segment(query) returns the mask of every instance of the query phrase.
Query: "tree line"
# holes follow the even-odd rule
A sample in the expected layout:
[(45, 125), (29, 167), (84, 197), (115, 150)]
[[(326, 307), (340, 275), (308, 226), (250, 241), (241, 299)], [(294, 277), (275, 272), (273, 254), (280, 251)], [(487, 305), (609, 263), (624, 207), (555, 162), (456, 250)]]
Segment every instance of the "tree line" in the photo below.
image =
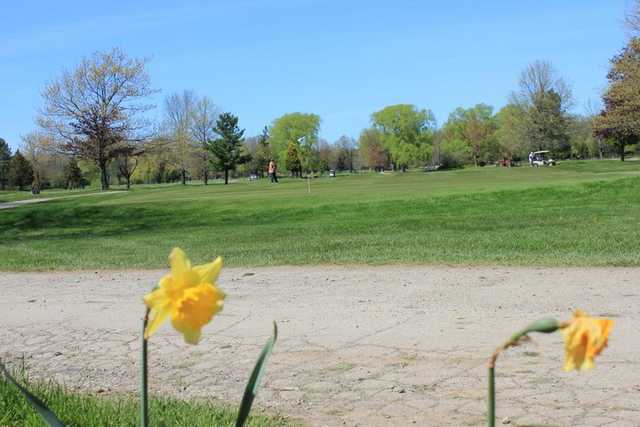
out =
[[(259, 135), (246, 137), (235, 114), (221, 111), (211, 98), (187, 90), (165, 96), (162, 108), (162, 118), (155, 123), (150, 121), (147, 113), (154, 108), (149, 99), (157, 92), (152, 86), (145, 59), (132, 58), (120, 49), (96, 53), (45, 86), (42, 92), (42, 106), (36, 119), (37, 129), (23, 137), (22, 149), (12, 153), (7, 143), (0, 138), (0, 189), (14, 188), (38, 190), (43, 187), (79, 188), (94, 180), (103, 189), (116, 182), (129, 186), (133, 183), (187, 182), (196, 179), (207, 185), (212, 178), (220, 178), (226, 185), (233, 176), (263, 176), (271, 159), (277, 163), (280, 172), (296, 177), (333, 170), (354, 172), (364, 169), (378, 171), (388, 169), (403, 171), (427, 165), (449, 168), (471, 165), (480, 166), (505, 161), (509, 164), (526, 159), (530, 151), (548, 150), (558, 159), (608, 158), (616, 155), (622, 160), (637, 149), (640, 127), (640, 39), (633, 34), (620, 53), (612, 57), (608, 86), (602, 97), (602, 108), (590, 106), (588, 114), (580, 115), (570, 113), (574, 103), (570, 87), (549, 61), (535, 61), (523, 70), (508, 103), (498, 111), (484, 103), (454, 110), (440, 127), (431, 110), (408, 104), (391, 105), (371, 113), (370, 124), (356, 139), (346, 135), (331, 143), (320, 137), (321, 118), (317, 114), (296, 112), (283, 115), (264, 127)], [(640, 1), (626, 20), (634, 34), (640, 33)]]

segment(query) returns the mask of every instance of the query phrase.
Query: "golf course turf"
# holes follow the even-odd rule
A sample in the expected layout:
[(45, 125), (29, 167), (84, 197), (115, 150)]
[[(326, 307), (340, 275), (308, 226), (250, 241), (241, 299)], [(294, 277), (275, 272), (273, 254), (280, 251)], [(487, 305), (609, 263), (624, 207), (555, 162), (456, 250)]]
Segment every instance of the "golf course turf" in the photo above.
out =
[(420, 172), (348, 175), (312, 180), (309, 195), (305, 179), (282, 179), (280, 184), (240, 180), (230, 185), (141, 185), (128, 192), (65, 198), (0, 211), (0, 271), (153, 268), (166, 267), (166, 257), (173, 246), (181, 246), (197, 263), (221, 254), (227, 265), (382, 264), (445, 264), (617, 266), (640, 265), (640, 162), (598, 161), (572, 161), (548, 168), (471, 168), (455, 171), (426, 173)]

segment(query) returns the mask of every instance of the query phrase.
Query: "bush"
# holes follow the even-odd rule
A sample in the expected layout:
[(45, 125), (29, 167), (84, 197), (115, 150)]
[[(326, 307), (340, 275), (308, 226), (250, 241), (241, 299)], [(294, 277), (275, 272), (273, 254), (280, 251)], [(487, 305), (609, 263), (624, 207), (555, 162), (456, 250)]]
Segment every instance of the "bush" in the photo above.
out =
[(440, 160), (441, 169), (449, 169), (460, 168), (470, 161), (471, 155), (471, 150), (465, 142), (455, 139), (443, 143), (441, 147)]

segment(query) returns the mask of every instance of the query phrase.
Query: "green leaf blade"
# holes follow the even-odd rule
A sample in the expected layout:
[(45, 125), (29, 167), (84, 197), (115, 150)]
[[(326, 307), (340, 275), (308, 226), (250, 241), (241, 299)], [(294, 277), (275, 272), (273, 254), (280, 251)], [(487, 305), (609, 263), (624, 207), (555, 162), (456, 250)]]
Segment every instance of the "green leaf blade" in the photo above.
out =
[(260, 383), (266, 369), (267, 361), (277, 340), (278, 334), (277, 324), (274, 322), (273, 334), (263, 347), (246, 386), (236, 421), (236, 427), (243, 427), (247, 420), (255, 397), (257, 393)]
[(49, 427), (65, 427), (64, 425), (50, 409), (36, 396), (31, 393), (14, 379), (9, 373), (4, 364), (0, 360), (0, 370), (9, 381), (17, 388), (18, 388), (28, 402), (41, 417)]

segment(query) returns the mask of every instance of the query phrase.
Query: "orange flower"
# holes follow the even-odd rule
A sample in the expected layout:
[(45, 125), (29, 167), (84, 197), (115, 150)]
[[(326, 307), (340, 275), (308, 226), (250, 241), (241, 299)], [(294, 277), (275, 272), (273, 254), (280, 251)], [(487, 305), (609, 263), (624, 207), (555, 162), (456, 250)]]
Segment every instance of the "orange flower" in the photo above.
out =
[(603, 318), (593, 318), (588, 316), (580, 310), (576, 310), (573, 318), (569, 325), (563, 329), (565, 345), (565, 360), (564, 371), (579, 370), (587, 370), (593, 368), (594, 364), (594, 359), (607, 345), (609, 334), (614, 324), (614, 320)]

